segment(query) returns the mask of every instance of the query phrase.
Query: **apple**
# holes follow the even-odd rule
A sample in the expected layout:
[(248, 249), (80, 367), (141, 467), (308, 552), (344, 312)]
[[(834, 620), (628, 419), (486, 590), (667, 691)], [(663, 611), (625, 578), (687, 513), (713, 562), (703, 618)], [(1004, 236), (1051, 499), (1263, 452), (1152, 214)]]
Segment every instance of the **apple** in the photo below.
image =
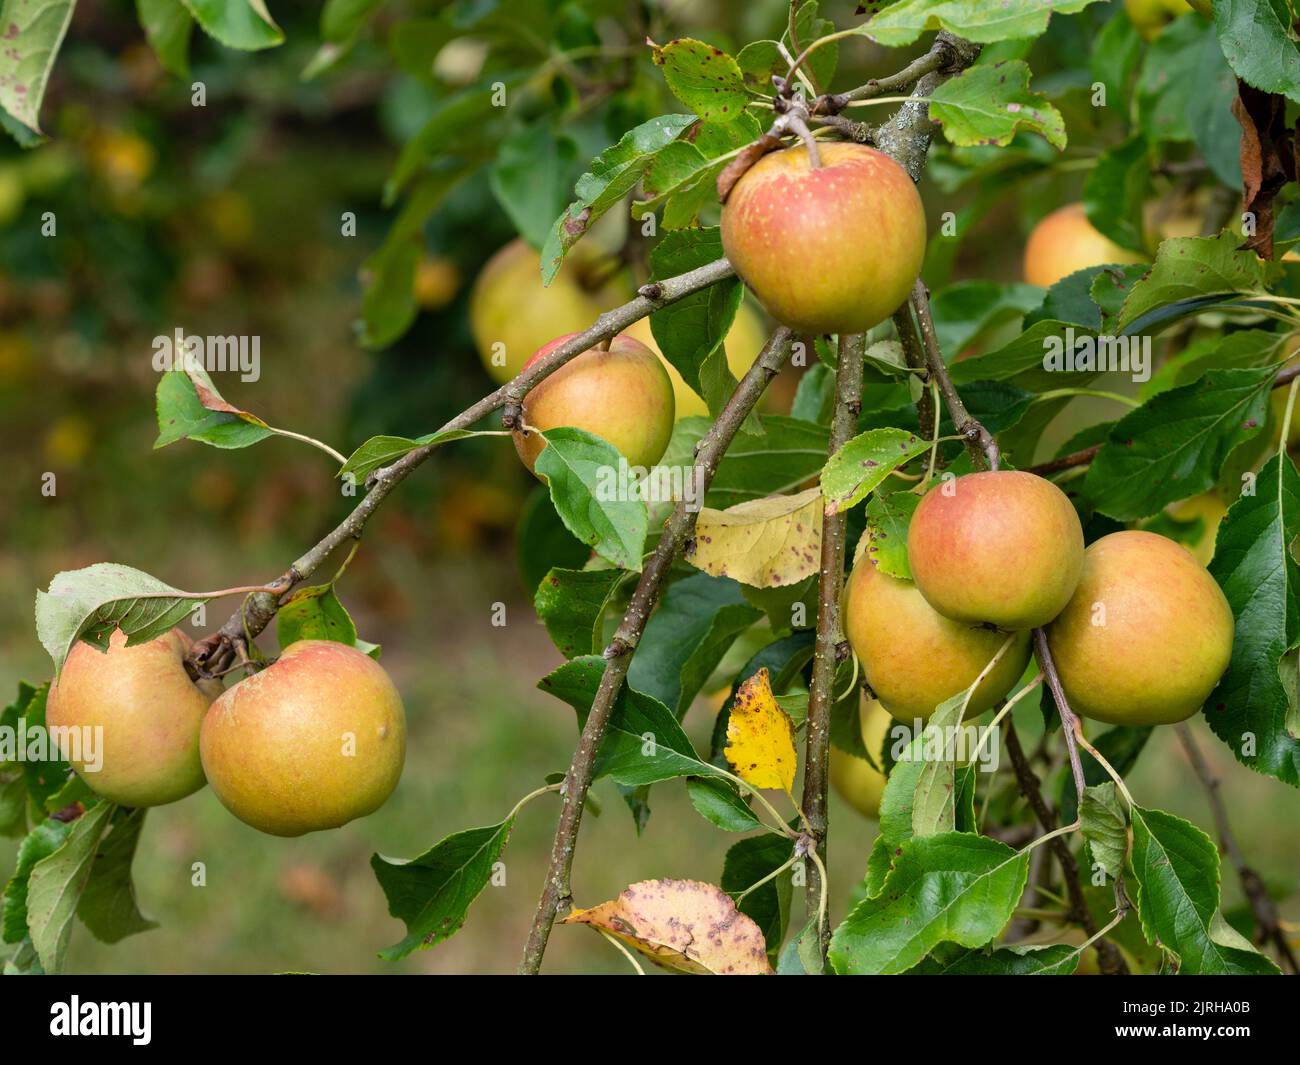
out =
[(413, 283), (414, 294), (417, 304), (425, 310), (438, 310), (450, 303), (459, 289), (461, 281), (459, 272), (454, 261), (442, 256), (425, 256), (418, 263)]
[(227, 690), (212, 706), (203, 722), (200, 741), (202, 762), (211, 787), (224, 806), (240, 820), (268, 834), (288, 837), (339, 826), (379, 809), (397, 785), (405, 756), (405, 719), (401, 698), (385, 670), (365, 653), (342, 643), (303, 639), (287, 646), (275, 662)]
[[(182, 662), (192, 640), (178, 628), (151, 641), (128, 647), (126, 635), (119, 628), (111, 634), (107, 653), (79, 640), (71, 650), (57, 679), (52, 683), (46, 707), (46, 726), (80, 730), (80, 757), (72, 757), (78, 749), (62, 743), (64, 756), (93, 792), (111, 802), (132, 807), (162, 806), (196, 792), (205, 782), (199, 751), (200, 728), (206, 710), (222, 689), (219, 681), (192, 682)], [(99, 730), (97, 738), (84, 730)]]
[(1076, 588), (1083, 563), (1084, 545), (1081, 524), (1073, 506), (1063, 492), (1047, 479), (1019, 471), (988, 471), (948, 480), (924, 495), (913, 516), (908, 535), (908, 558), (914, 581), (930, 606), (947, 618), (973, 625), (985, 624), (1010, 632), (1038, 627), (1053, 619), (1065, 606)]
[[(1125, 0), (1125, 8), (1130, 20), (1143, 38), (1147, 40), (1153, 39), (1165, 25), (1180, 15), (1192, 11), (1192, 5), (1186, 0)], [(1208, 0), (1198, 0), (1198, 9), (1204, 14), (1212, 14)]]
[(486, 371), (497, 383), (506, 383), (518, 374), (532, 353), (554, 336), (582, 331), (590, 327), (605, 309), (624, 300), (584, 285), (584, 273), (592, 269), (591, 253), (575, 247), (549, 287), (542, 284), (539, 254), (521, 240), (513, 240), (498, 251), (477, 276), (470, 296), (469, 313), (471, 333)]
[[(863, 759), (832, 746), (830, 750), (829, 773), (831, 783), (837, 793), (852, 807), (869, 819), (877, 818), (886, 780), (885, 775), (874, 765)], [(859, 706), (859, 722), (864, 746), (879, 761), (887, 732), (894, 719), (877, 700), (862, 696)]]
[(920, 271), (926, 248), (926, 225), (922, 201), (908, 173), (888, 155), (860, 144), (827, 142), (819, 145), (820, 168), (812, 168), (806, 148), (799, 146), (762, 156), (736, 183), (721, 213), (721, 237), (729, 260), (772, 317), (802, 334), (861, 333), (887, 319), (906, 299)]
[(1087, 219), (1082, 202), (1061, 207), (1044, 218), (1032, 230), (1025, 248), (1023, 269), (1026, 282), (1048, 288), (1063, 278), (1079, 270), (1107, 264), (1126, 264), (1144, 261), (1141, 256), (1116, 244), (1093, 227)]
[[(739, 380), (748, 372), (769, 337), (759, 314), (747, 304), (742, 303), (724, 341), (727, 363), (733, 375)], [(701, 396), (689, 387), (679, 371), (664, 359), (664, 364), (673, 387), (676, 418), (709, 415), (707, 405)], [(631, 324), (624, 333), (638, 340), (657, 353), (659, 349), (654, 340), (649, 318), (643, 318)]]
[[(866, 550), (854, 565), (846, 590), (844, 616), (845, 632), (871, 689), (888, 711), (901, 721), (927, 720), (939, 705), (971, 686), (1007, 640), (1006, 635), (987, 628), (971, 626), (942, 616), (929, 605), (913, 582), (880, 572)], [(1003, 698), (1023, 674), (1030, 652), (1029, 633), (1016, 633), (1014, 642), (974, 692), (966, 716), (976, 716)]]
[(1193, 555), (1175, 541), (1151, 532), (1133, 530), (1108, 534), (1087, 547), (1081, 580), (1068, 606), (1047, 628), (1048, 643), (1072, 710), (1083, 716), (1115, 724), (1144, 726), (1185, 720), (1199, 709), (1230, 662), (1235, 618), (1220, 587)]
[[(561, 426), (577, 427), (600, 437), (615, 447), (632, 466), (652, 467), (665, 452), (674, 426), (673, 386), (661, 357), (633, 337), (621, 333), (612, 339), (607, 352), (596, 347), (580, 354), (541, 381), (523, 399), (524, 420), (529, 427), (545, 431)], [(531, 473), (546, 441), (539, 433), (515, 431), (513, 435), (517, 452)], [(538, 350), (525, 366), (545, 356), (573, 335), (558, 337)]]

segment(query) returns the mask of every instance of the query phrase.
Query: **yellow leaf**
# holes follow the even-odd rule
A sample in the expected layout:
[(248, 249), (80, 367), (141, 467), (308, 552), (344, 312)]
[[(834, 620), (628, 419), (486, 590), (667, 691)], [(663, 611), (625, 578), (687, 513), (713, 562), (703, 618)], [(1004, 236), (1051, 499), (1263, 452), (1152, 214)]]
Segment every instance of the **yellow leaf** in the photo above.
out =
[(633, 883), (615, 899), (591, 908), (575, 910), (564, 919), (564, 923), (581, 923), (605, 931), (665, 968), (695, 974), (734, 975), (771, 975), (763, 933), (751, 918), (739, 912), (730, 896), (712, 884), (697, 881), (664, 879)]
[(789, 716), (777, 703), (771, 690), (768, 670), (763, 668), (739, 686), (731, 710), (727, 728), (728, 744), (724, 752), (728, 760), (742, 779), (756, 788), (792, 790), (797, 763), (794, 726)]
[(824, 502), (819, 487), (793, 495), (768, 497), (739, 504), (725, 510), (701, 509), (695, 530), (694, 545), (686, 559), (694, 566), (715, 576), (725, 576), (755, 587), (778, 587), (797, 583), (818, 570), (820, 562), (821, 538)]

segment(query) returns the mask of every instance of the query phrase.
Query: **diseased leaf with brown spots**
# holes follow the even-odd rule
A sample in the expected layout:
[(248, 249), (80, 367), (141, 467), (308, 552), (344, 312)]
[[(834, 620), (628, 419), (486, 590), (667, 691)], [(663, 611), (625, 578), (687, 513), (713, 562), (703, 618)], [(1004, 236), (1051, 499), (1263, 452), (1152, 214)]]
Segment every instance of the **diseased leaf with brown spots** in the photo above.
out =
[(792, 585), (815, 573), (819, 568), (823, 507), (820, 490), (814, 488), (794, 495), (769, 497), (745, 502), (723, 510), (702, 508), (697, 523), (693, 548), (687, 553), (687, 562), (715, 576), (725, 576), (755, 587), (766, 588)]
[(586, 924), (608, 933), (664, 968), (687, 973), (709, 975), (772, 975), (766, 943), (759, 927), (752, 919), (738, 911), (732, 898), (715, 885), (697, 881), (664, 879), (633, 883), (615, 899), (587, 909), (576, 909), (563, 920), (567, 924)]
[(793, 785), (797, 762), (793, 721), (777, 703), (771, 689), (768, 670), (764, 667), (740, 685), (734, 698), (727, 726), (728, 745), (723, 753), (741, 778), (754, 787), (790, 791)]

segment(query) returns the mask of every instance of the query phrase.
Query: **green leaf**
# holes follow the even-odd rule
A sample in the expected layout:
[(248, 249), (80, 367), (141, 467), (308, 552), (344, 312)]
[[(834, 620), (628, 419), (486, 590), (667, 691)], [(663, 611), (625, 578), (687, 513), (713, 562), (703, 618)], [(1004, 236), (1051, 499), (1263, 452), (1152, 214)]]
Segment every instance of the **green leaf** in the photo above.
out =
[(77, 907), (77, 914), (95, 937), (106, 943), (115, 943), (126, 937), (158, 927), (158, 923), (144, 916), (139, 910), (131, 873), (131, 868), (147, 810), (142, 808), (128, 811), (118, 810), (106, 840), (99, 846), (90, 874)]
[(591, 549), (571, 535), (556, 512), (546, 488), (538, 485), (523, 506), (515, 536), (520, 574), (525, 590), (534, 596), (545, 575), (553, 568), (579, 569), (591, 557)]
[(199, 605), (208, 602), (207, 598), (178, 590), (141, 571), (115, 563), (97, 563), (79, 570), (60, 572), (51, 580), (48, 591), (36, 593), (36, 626), (38, 638), (53, 660), (57, 674), (76, 640), (80, 638), (102, 651), (107, 651), (113, 630), (120, 627), (128, 637), (127, 647), (147, 642), (167, 632)]
[(614, 145), (608, 148), (593, 160), (590, 170), (579, 179), (575, 188), (576, 199), (556, 220), (542, 249), (542, 277), (547, 285), (553, 280), (569, 250), (607, 210), (630, 193), (648, 170), (656, 154), (695, 121), (694, 115), (671, 114), (654, 118), (630, 130)]
[[(162, 373), (156, 391), (156, 408), (159, 434), (153, 446), (156, 450), (182, 439), (190, 439), (223, 449), (237, 449), (249, 446), (272, 435), (272, 430), (261, 420), (235, 408), (221, 409), (205, 406), (194, 377), (183, 369), (174, 369)], [(204, 395), (217, 397), (210, 402), (224, 404), (205, 371), (198, 369), (193, 372), (200, 383), (206, 382)]]
[(148, 42), (163, 69), (178, 78), (189, 78), (189, 46), (194, 19), (180, 0), (136, 0), (137, 17), (144, 31)]
[(894, 471), (912, 459), (928, 451), (931, 444), (914, 433), (894, 428), (871, 429), (851, 439), (828, 460), (822, 472), (821, 485), (828, 515), (851, 509), (882, 483)]
[(931, 305), (936, 330), (941, 350), (953, 356), (958, 355), (986, 331), (1006, 322), (1013, 321), (1038, 308), (1043, 301), (1043, 293), (1039, 287), (1018, 282), (1010, 283), (971, 280), (957, 282), (935, 292)]
[(40, 134), (39, 112), (49, 77), (73, 13), (76, 0), (0, 0), (0, 25), (5, 27), (5, 46), (0, 52), (0, 108), (28, 130)]
[(283, 32), (275, 23), (265, 5), (264, 0), (183, 0), (185, 5), (205, 32), (225, 46), (241, 50), (259, 50), (280, 45), (284, 40)]
[(1118, 329), (1125, 329), (1147, 313), (1176, 302), (1202, 296), (1245, 293), (1262, 288), (1279, 271), (1277, 265), (1259, 259), (1253, 252), (1236, 250), (1240, 237), (1229, 230), (1216, 237), (1193, 237), (1168, 239), (1160, 244), (1154, 266), (1127, 296), (1117, 323)]
[(1292, 31), (1291, 17), (1286, 6), (1273, 0), (1219, 0), (1215, 4), (1215, 26), (1222, 51), (1232, 69), (1246, 83), (1269, 93), (1284, 95), (1300, 103), (1300, 55)]
[(1029, 91), (1030, 69), (1025, 62), (1013, 61), (973, 66), (936, 88), (930, 100), (930, 117), (941, 124), (948, 142), (959, 146), (990, 145), (1006, 146), (1021, 129), (1038, 133), (1057, 149), (1064, 150), (1067, 142), (1064, 119), (1046, 97)]
[(1221, 922), (1216, 922), (1220, 898), (1219, 853), (1208, 836), (1189, 822), (1164, 812), (1134, 806), (1131, 811), (1133, 831), (1132, 869), (1137, 888), (1136, 900), (1143, 931), (1149, 943), (1158, 940), (1180, 959), (1180, 975), (1231, 975), (1277, 973), (1276, 965), (1255, 950), (1240, 947), (1244, 941), (1225, 943)]
[(1077, 968), (1080, 956), (1077, 949), (1067, 944), (1054, 944), (1043, 946), (1018, 946), (1004, 947), (989, 951), (979, 950), (956, 950), (941, 960), (936, 956), (929, 957), (910, 971), (910, 975), (1014, 976), (1031, 975), (1072, 975)]
[(913, 968), (940, 943), (951, 942), (967, 947), (980, 947), (993, 940), (1008, 922), (1024, 890), (1028, 874), (1028, 854), (1015, 851), (1003, 843), (974, 834), (946, 833), (903, 841), (897, 847), (879, 892), (859, 903), (834, 933), (828, 957), (838, 974), (897, 974)]
[(4, 711), (3, 722), (16, 730), (21, 722), (29, 737), (43, 734), (47, 739), (43, 758), (38, 758), (30, 746), (22, 763), (22, 772), (26, 795), (30, 802), (34, 817), (39, 818), (46, 812), (55, 812), (62, 807), (49, 808), (52, 800), (61, 793), (74, 778), (70, 766), (62, 758), (45, 730), (49, 683), (34, 687), (19, 681), (17, 700)]
[(577, 156), (577, 146), (573, 138), (557, 133), (543, 123), (519, 131), (501, 143), (496, 159), (488, 171), (490, 187), (498, 202), (524, 240), (533, 247), (541, 247), (546, 241), (553, 220), (564, 208)]
[(336, 593), (332, 584), (312, 586), (295, 590), (285, 604), (280, 607), (276, 617), (276, 635), (278, 644), (282, 650), (298, 640), (327, 640), (358, 648), (377, 659), (379, 655), (379, 646), (359, 640), (355, 624)]
[[(965, 704), (972, 689), (967, 689), (939, 705), (926, 723), (922, 735), (914, 740), (907, 753), (920, 762), (912, 797), (912, 838), (956, 831), (957, 772), (952, 744), (958, 734)], [(938, 738), (938, 743), (927, 742), (927, 733)], [(930, 748), (941, 745), (943, 749), (932, 752)]]
[(689, 778), (686, 783), (687, 794), (696, 810), (707, 820), (724, 831), (745, 832), (762, 827), (762, 823), (732, 784), (718, 778)]
[[(727, 852), (720, 881), (722, 889), (735, 897), (789, 861), (793, 853), (793, 844), (789, 839), (770, 833), (737, 841)], [(748, 893), (737, 905), (739, 910), (755, 921), (763, 932), (770, 953), (778, 952), (788, 927), (792, 890), (792, 874), (788, 871)]]
[(1143, 251), (1145, 246), (1143, 208), (1150, 192), (1152, 167), (1149, 144), (1142, 135), (1138, 134), (1102, 152), (1089, 172), (1084, 185), (1084, 205), (1089, 222), (1102, 233), (1125, 248)]
[[(761, 415), (757, 418), (763, 434), (741, 434), (737, 436), (717, 469), (705, 501), (707, 506), (724, 509), (749, 500), (786, 493), (797, 488), (820, 471), (826, 461), (829, 433), (825, 427), (785, 416)], [(694, 422), (702, 435), (709, 422), (704, 418), (687, 419)]]
[(5, 887), (3, 898), (2, 921), (3, 940), (8, 943), (21, 943), (28, 935), (28, 916), (27, 903), (30, 873), (37, 863), (55, 853), (63, 844), (72, 827), (70, 823), (48, 819), (37, 825), (19, 844), (14, 871)]
[(428, 434), (415, 439), (392, 436), (377, 436), (371, 438), (357, 448), (339, 470), (338, 477), (351, 476), (355, 482), (363, 484), (372, 472), (391, 464), (409, 452), (433, 443), (442, 444), (478, 436), (498, 435), (493, 431), (449, 430)]
[(1149, 139), (1176, 142), (1194, 141), (1219, 180), (1230, 186), (1241, 185), (1239, 146), (1241, 130), (1231, 111), (1237, 95), (1236, 80), (1221, 51), (1213, 26), (1199, 18), (1180, 18), (1169, 25), (1150, 43), (1137, 86), (1137, 116)]
[[(1230, 666), (1205, 704), (1205, 719), (1241, 763), (1296, 787), (1300, 785), (1300, 732), (1288, 716), (1300, 713), (1294, 679), (1295, 648), (1300, 645), (1300, 571), (1295, 546), (1300, 537), (1300, 474), (1288, 456), (1275, 454), (1258, 474), (1252, 495), (1243, 495), (1232, 505), (1219, 529), (1210, 571), (1227, 596), (1236, 621)], [(1282, 677), (1284, 669), (1293, 677), (1289, 692)]]
[(546, 479), (555, 509), (571, 533), (619, 568), (640, 572), (648, 522), (645, 504), (639, 499), (602, 499), (611, 474), (619, 469), (621, 456), (613, 446), (591, 433), (571, 427), (560, 427), (544, 432), (547, 443), (536, 460), (535, 471)]
[(729, 121), (741, 116), (749, 100), (740, 68), (734, 58), (722, 51), (699, 40), (680, 38), (653, 50), (653, 61), (661, 67), (666, 84), (675, 97), (702, 118), (718, 121)]
[[(1150, 726), (1117, 726), (1109, 729), (1092, 740), (1092, 744), (1121, 777), (1126, 776), (1136, 763), (1153, 731)], [(1061, 780), (1058, 801), (1061, 823), (1073, 823), (1078, 814), (1078, 801), (1072, 777), (1067, 773)], [(1081, 750), (1080, 754), (1086, 786), (1090, 787), (1105, 783), (1111, 779), (1105, 768), (1086, 750)], [(1042, 709), (1049, 714), (1052, 728), (1060, 721), (1050, 700), (1043, 700)]]
[(116, 807), (109, 802), (100, 802), (76, 820), (58, 849), (32, 866), (27, 888), (27, 923), (33, 944), (46, 973), (62, 972), (74, 916), (90, 877), (97, 852)]
[(534, 599), (534, 607), (556, 647), (566, 658), (597, 653), (602, 649), (602, 621), (606, 610), (625, 574), (621, 569), (576, 570), (552, 568), (538, 586)]
[[(635, 787), (684, 776), (712, 777), (720, 775), (718, 770), (700, 759), (677, 720), (661, 701), (623, 684), (615, 701), (604, 738), (596, 756), (593, 779), (608, 775), (619, 784)], [(574, 658), (543, 678), (537, 686), (571, 705), (577, 713), (580, 727), (584, 724), (599, 687), (605, 666), (603, 658), (594, 655)]]
[(397, 943), (379, 952), (379, 957), (393, 962), (416, 950), (433, 947), (454, 935), (464, 924), (469, 907), (487, 884), (513, 827), (513, 816), (499, 824), (467, 830), (448, 836), (418, 857), (408, 860), (387, 858), (377, 853), (372, 856), (371, 865), (387, 900), (389, 913), (406, 924), (407, 935)]
[(1201, 493), (1213, 486), (1231, 451), (1257, 434), (1265, 421), (1269, 391), (1276, 369), (1264, 368), (1210, 371), (1193, 383), (1161, 393), (1118, 421), (1092, 462), (1084, 483), (1084, 495), (1103, 513), (1124, 522), (1156, 513), (1169, 503)]
[(628, 671), (628, 682), (635, 688), (657, 698), (680, 720), (737, 637), (761, 618), (763, 613), (745, 600), (741, 587), (735, 581), (695, 572), (669, 586), (640, 639)]
[[(807, 0), (798, 6), (795, 26), (799, 49), (795, 49), (788, 27), (782, 35), (781, 40), (790, 54), (797, 54), (799, 50), (806, 49), (812, 42), (835, 32), (836, 26), (830, 19), (820, 18), (818, 0)], [(810, 72), (822, 90), (829, 90), (836, 70), (838, 59), (838, 43), (832, 42), (818, 48), (805, 62), (803, 69)], [(760, 87), (764, 92), (772, 93), (773, 87), (769, 77), (766, 84)], [(784, 76), (788, 65), (787, 61), (776, 71)]]
[(958, 36), (977, 43), (984, 43), (1039, 37), (1046, 31), (1051, 13), (1072, 14), (1081, 11), (1095, 0), (1000, 0), (996, 4), (983, 0), (903, 0), (891, 5), (858, 27), (856, 31), (886, 46), (895, 47), (911, 43), (927, 31), (945, 29)]
[(1085, 788), (1082, 804), (1079, 811), (1082, 835), (1089, 845), (1093, 863), (1100, 866), (1109, 877), (1116, 879), (1122, 874), (1126, 861), (1129, 843), (1127, 821), (1113, 781)]
[[(651, 329), (660, 352), (680, 373), (688, 385), (705, 399), (711, 412), (719, 411), (738, 383), (729, 368), (723, 344), (741, 302), (744, 289), (738, 279), (732, 278), (707, 287), (653, 313), (650, 318)], [(652, 280), (660, 280), (680, 274), (718, 259), (723, 253), (719, 227), (706, 229), (686, 229), (666, 233), (651, 254)]]

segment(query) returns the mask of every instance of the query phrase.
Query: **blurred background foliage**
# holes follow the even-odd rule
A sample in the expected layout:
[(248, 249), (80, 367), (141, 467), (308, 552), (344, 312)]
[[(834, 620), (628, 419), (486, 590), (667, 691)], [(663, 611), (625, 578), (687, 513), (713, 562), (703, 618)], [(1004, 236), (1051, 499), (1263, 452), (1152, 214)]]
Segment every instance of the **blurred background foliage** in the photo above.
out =
[[(487, 257), (519, 233), (538, 246), (592, 156), (639, 122), (675, 109), (642, 41), (689, 34), (729, 50), (782, 33), (784, 0), (642, 3), (602, 0), (377, 4), (344, 39), (323, 45), (320, 4), (273, 3), (286, 43), (261, 52), (232, 51), (195, 31), (184, 78), (162, 69), (127, 0), (81, 0), (41, 109), (47, 142), (31, 149), (0, 142), (0, 434), (8, 489), (0, 497), (0, 687), (45, 679), (50, 666), (32, 631), (32, 594), (57, 571), (115, 559), (194, 590), (252, 582), (274, 575), (348, 511), (324, 456), (281, 438), (233, 452), (182, 442), (154, 454), (152, 338), (173, 331), (261, 336), (261, 380), (217, 379), (228, 400), (347, 452), (373, 434), (425, 434), (492, 387), (469, 336), (469, 287)], [(71, 971), (511, 971), (527, 931), (553, 829), (554, 801), (540, 800), (525, 811), (506, 856), (507, 884), (483, 892), (462, 935), (390, 966), (374, 953), (400, 936), (367, 863), (371, 851), (409, 857), (456, 829), (495, 822), (546, 774), (566, 767), (575, 733), (571, 710), (533, 687), (560, 659), (537, 620), (514, 558), (514, 527), (534, 485), (506, 443), (488, 438), (450, 446), (400, 489), (375, 519), (341, 589), (364, 637), (378, 642), (407, 703), (411, 741), (405, 778), (381, 812), (337, 831), (289, 841), (262, 835), (229, 817), (209, 792), (151, 813), (135, 868), (142, 906), (162, 927), (107, 948), (79, 929), (71, 951)], [(1126, 136), (1130, 106), (1089, 106), (1091, 44), (1116, 5), (1097, 5), (1078, 18), (1056, 18), (1030, 57), (1036, 84), (1064, 113), (1072, 144), (1063, 157), (1027, 137), (1000, 154), (938, 147), (923, 191), (933, 229), (942, 210), (965, 211), (975, 224), (961, 245), (932, 251), (926, 278), (1019, 281), (1021, 235), (1049, 209), (1076, 200), (1097, 152)], [(574, 880), (588, 905), (648, 876), (716, 880), (728, 842), (691, 811), (679, 784), (657, 788), (641, 839), (609, 782), (596, 787), (605, 812), (586, 823)], [(1293, 894), (1300, 807), (1293, 792), (1243, 769), (1208, 739), (1245, 850), (1282, 896)], [(1172, 736), (1163, 730), (1130, 782), (1143, 801), (1208, 825), (1207, 810)], [(864, 865), (874, 826), (834, 800), (831, 866), (837, 922)], [(620, 970), (624, 963), (586, 933), (558, 928), (547, 965), (555, 970)], [(899, 69), (908, 57), (859, 39), (841, 46), (837, 89)], [(465, 87), (499, 80), (510, 84), (510, 108), (463, 115), (452, 105)], [(1206, 192), (1173, 173), (1155, 175), (1154, 201), (1168, 205)], [(719, 697), (702, 698), (686, 723), (703, 747)], [(639, 269), (619, 224), (591, 239)], [(393, 255), (392, 226), (404, 209), (417, 254)], [(431, 181), (451, 190), (427, 214), (411, 203)], [(833, 2), (822, 13), (848, 26), (854, 5)], [(0, 839), (0, 878), (12, 868), (13, 842)], [(1241, 902), (1235, 878), (1225, 874), (1225, 911)], [(1098, 416), (1083, 403), (1064, 435)], [(207, 887), (191, 886), (193, 862), (205, 862)], [(740, 643), (727, 659), (733, 671), (754, 648)], [(506, 603), (507, 625), (492, 626), (492, 604)], [(205, 106), (192, 106), (192, 81), (206, 86)], [(46, 211), (56, 218), (57, 237), (41, 236)], [(356, 214), (356, 236), (342, 235), (345, 212)], [(57, 478), (54, 496), (40, 493), (44, 474)], [(1197, 150), (1173, 144), (1167, 159)]]

